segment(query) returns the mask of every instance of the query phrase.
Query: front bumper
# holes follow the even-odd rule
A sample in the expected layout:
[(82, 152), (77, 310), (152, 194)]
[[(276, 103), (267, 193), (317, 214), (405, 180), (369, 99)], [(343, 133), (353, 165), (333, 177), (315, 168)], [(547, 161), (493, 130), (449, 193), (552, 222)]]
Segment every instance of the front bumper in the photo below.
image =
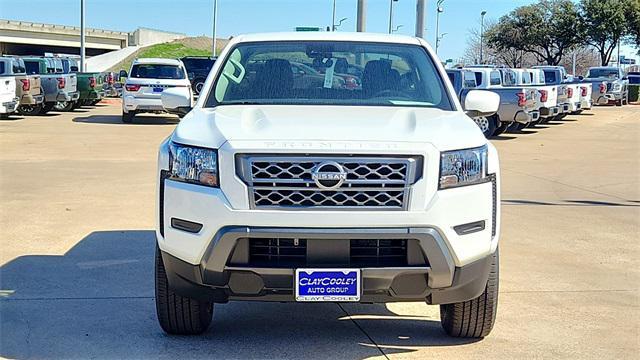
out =
[(44, 100), (44, 95), (41, 94), (39, 95), (24, 94), (20, 100), (20, 105), (36, 105), (42, 103)]
[(361, 302), (424, 301), (433, 304), (439, 304), (465, 301), (477, 297), (484, 289), (488, 277), (491, 254), (461, 267), (455, 267), (443, 239), (436, 230), (427, 228), (383, 229), (309, 229), (228, 227), (220, 230), (212, 242), (199, 265), (192, 265), (165, 252), (161, 252), (170, 287), (179, 294), (187, 297), (212, 300), (216, 302), (225, 302), (229, 300), (294, 301), (294, 268), (267, 268), (230, 264), (238, 255), (238, 249), (245, 249), (239, 244), (241, 239), (273, 237), (301, 237), (325, 244), (327, 249), (334, 249), (334, 245), (328, 243), (350, 239), (378, 239), (411, 238), (415, 240), (423, 254), (427, 254), (428, 262), (411, 267), (393, 268), (362, 268), (362, 291)]
[(73, 92), (59, 92), (56, 97), (56, 101), (66, 101), (66, 102), (79, 100), (80, 95), (81, 94), (77, 91)]
[(11, 113), (15, 112), (17, 108), (19, 103), (17, 98), (11, 101), (0, 103), (0, 113), (5, 114)]

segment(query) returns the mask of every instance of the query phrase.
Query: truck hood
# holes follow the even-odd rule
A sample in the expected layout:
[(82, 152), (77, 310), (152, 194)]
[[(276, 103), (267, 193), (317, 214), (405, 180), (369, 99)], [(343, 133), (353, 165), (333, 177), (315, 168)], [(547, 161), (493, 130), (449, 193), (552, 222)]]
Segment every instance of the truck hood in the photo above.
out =
[(215, 108), (195, 108), (185, 116), (172, 135), (172, 140), (179, 143), (212, 148), (218, 148), (227, 141), (310, 141), (329, 142), (333, 141), (430, 143), (441, 151), (446, 150), (465, 148), (484, 145), (486, 140), (476, 124), (462, 112), (441, 110), (432, 108), (329, 106), (297, 106), (275, 105), (256, 106), (248, 105), (229, 105)]

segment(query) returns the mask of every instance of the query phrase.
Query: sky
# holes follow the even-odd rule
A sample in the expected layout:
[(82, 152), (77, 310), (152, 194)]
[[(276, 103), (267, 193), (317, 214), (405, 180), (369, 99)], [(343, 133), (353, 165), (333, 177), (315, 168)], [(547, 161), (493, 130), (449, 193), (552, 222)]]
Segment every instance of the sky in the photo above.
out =
[[(183, 33), (191, 36), (203, 35), (212, 36), (212, 0), (86, 0), (86, 27), (130, 32), (140, 27)], [(232, 35), (257, 32), (292, 31), (297, 26), (316, 26), (325, 28), (331, 24), (333, 0), (218, 0), (218, 37), (227, 38)], [(485, 20), (496, 19), (517, 7), (535, 2), (531, 0), (444, 0), (442, 5), (444, 12), (440, 14), (440, 34), (446, 33), (440, 44), (439, 55), (441, 59), (457, 59), (463, 56), (469, 29), (480, 27), (480, 12), (486, 10)], [(80, 0), (0, 0), (0, 19), (6, 19), (79, 26)], [(366, 32), (388, 32), (390, 0), (367, 0), (368, 6)], [(398, 0), (394, 6), (394, 26), (402, 25), (397, 33), (414, 36), (416, 0)], [(355, 31), (357, 0), (336, 0), (336, 19), (347, 18), (338, 31)], [(426, 33), (425, 37), (433, 46), (435, 42), (436, 14), (436, 0), (427, 0)]]

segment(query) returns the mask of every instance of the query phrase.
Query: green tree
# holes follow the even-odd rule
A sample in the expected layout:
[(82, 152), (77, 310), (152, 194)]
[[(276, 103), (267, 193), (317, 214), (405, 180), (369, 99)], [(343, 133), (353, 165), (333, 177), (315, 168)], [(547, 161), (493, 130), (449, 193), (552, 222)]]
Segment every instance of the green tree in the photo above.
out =
[(629, 34), (629, 20), (626, 12), (630, 10), (628, 7), (629, 0), (581, 0), (582, 21), (586, 42), (596, 48), (600, 56), (601, 65), (608, 65), (614, 50), (622, 38)]
[(627, 20), (628, 30), (630, 38), (630, 43), (636, 45), (638, 48), (638, 52), (640, 55), (640, 0), (627, 0), (627, 9), (625, 12), (627, 16)]
[(540, 60), (550, 65), (558, 65), (566, 51), (571, 50), (582, 43), (582, 33), (580, 24), (581, 18), (577, 7), (572, 0), (540, 0), (538, 3), (517, 8), (507, 15), (501, 17), (498, 23), (487, 35), (488, 42), (499, 51), (511, 51), (516, 50), (533, 54)]

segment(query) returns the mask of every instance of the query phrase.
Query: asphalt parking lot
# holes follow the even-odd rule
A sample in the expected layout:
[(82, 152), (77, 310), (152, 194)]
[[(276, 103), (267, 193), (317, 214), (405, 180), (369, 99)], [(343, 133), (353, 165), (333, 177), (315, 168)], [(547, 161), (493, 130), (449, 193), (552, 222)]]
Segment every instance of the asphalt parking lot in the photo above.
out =
[(604, 107), (492, 140), (500, 152), (503, 175), (502, 192), (501, 282), (497, 324), (490, 336), (478, 342), (448, 338), (440, 328), (438, 308), (419, 303), (396, 303), (384, 305), (233, 303), (216, 306), (213, 327), (200, 337), (169, 337), (162, 332), (156, 321), (153, 284), (155, 156), (158, 143), (174, 129), (177, 118), (146, 116), (130, 126), (120, 123), (120, 106), (114, 103), (41, 117), (15, 117), (0, 122), (0, 357), (21, 358), (344, 358), (637, 358), (640, 344), (640, 106)]

